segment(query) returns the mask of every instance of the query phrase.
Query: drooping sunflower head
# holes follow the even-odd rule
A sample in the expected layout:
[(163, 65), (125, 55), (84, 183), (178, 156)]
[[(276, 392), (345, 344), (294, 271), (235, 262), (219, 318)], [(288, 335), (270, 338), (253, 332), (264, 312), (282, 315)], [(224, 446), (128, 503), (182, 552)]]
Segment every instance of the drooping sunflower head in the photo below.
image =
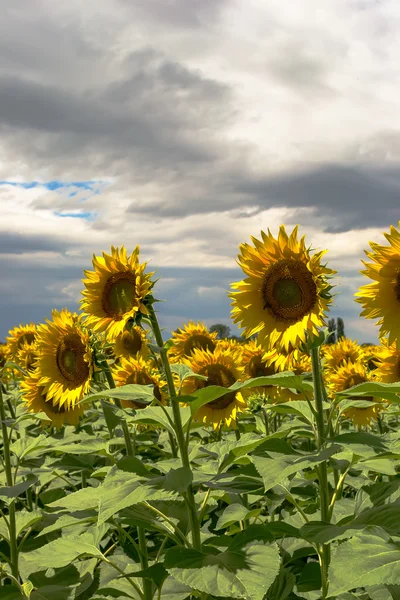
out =
[(269, 233), (261, 232), (262, 240), (252, 238), (255, 247), (243, 243), (240, 247), (239, 264), (247, 276), (244, 280), (232, 284), (234, 291), (230, 295), (233, 300), (232, 314), (234, 322), (245, 328), (246, 338), (258, 333), (259, 342), (264, 346), (272, 344), (288, 349), (292, 344), (293, 348), (306, 341), (306, 335), (311, 337), (318, 334), (318, 328), (324, 324), (325, 313), (331, 300), (329, 278), (335, 272), (320, 263), (325, 251), (311, 255), (305, 244), (305, 238), (297, 239), (297, 226), (289, 237), (282, 225), (277, 240)]
[[(165, 383), (155, 369), (153, 363), (147, 361), (138, 355), (136, 358), (130, 358), (129, 360), (121, 358), (121, 364), (113, 368), (113, 376), (117, 387), (130, 384), (145, 385), (153, 385), (154, 397), (164, 405), (166, 401), (164, 390)], [(126, 408), (139, 409), (144, 409), (147, 405), (146, 399), (145, 395), (142, 402), (139, 398), (134, 401), (128, 400), (121, 400), (121, 405)]]
[(384, 233), (389, 245), (380, 245), (376, 243), (370, 242), (372, 251), (365, 251), (366, 255), (372, 262), (363, 262), (366, 268), (360, 272), (374, 282), (362, 286), (356, 294), (356, 301), (363, 305), (363, 310), (360, 315), (371, 319), (378, 319), (377, 323), (380, 327), (380, 338), (388, 336), (389, 346), (393, 343), (400, 349), (400, 322), (399, 318), (400, 302), (400, 232), (392, 225), (389, 233)]
[[(342, 392), (356, 385), (373, 380), (368, 371), (367, 367), (363, 362), (359, 361), (355, 363), (349, 362), (344, 365), (340, 366), (336, 371), (328, 372), (328, 387), (332, 393)], [(376, 419), (380, 408), (373, 403), (371, 407), (362, 408), (356, 407), (351, 407), (343, 413), (345, 417), (351, 419), (356, 425), (366, 425), (370, 423), (371, 419)], [(378, 402), (378, 398), (371, 396), (366, 396), (360, 397), (354, 396), (354, 400), (368, 400), (372, 403)], [(351, 393), (347, 398), (352, 399)]]
[(57, 402), (54, 402), (52, 397), (46, 392), (43, 386), (39, 384), (39, 379), (36, 373), (27, 377), (21, 384), (22, 394), (22, 398), (26, 405), (27, 410), (32, 413), (44, 412), (48, 417), (51, 424), (59, 429), (64, 425), (77, 425), (81, 416), (83, 415), (83, 405), (79, 406), (69, 406), (65, 403), (61, 405)]
[(203, 323), (199, 322), (196, 325), (193, 321), (189, 321), (189, 323), (184, 325), (172, 333), (171, 339), (172, 343), (168, 351), (168, 355), (171, 362), (176, 363), (181, 362), (183, 358), (189, 358), (196, 349), (207, 350), (212, 352), (216, 346), (217, 333), (215, 332), (210, 333), (207, 328)]
[(29, 372), (33, 372), (35, 370), (36, 362), (38, 358), (36, 344), (28, 344), (26, 341), (22, 346), (17, 353), (16, 362), (25, 370)]
[(81, 293), (85, 296), (80, 305), (86, 317), (86, 325), (96, 332), (105, 331), (109, 339), (113, 340), (123, 332), (129, 319), (135, 318), (139, 313), (147, 316), (148, 312), (145, 302), (150, 295), (153, 284), (151, 280), (152, 273), (145, 274), (146, 263), (139, 264), (139, 249), (138, 245), (129, 257), (123, 245), (121, 248), (111, 248), (111, 253), (93, 257), (93, 263), (94, 271), (85, 271), (86, 279), (82, 280), (86, 289)]
[(35, 324), (31, 323), (24, 325), (20, 325), (16, 327), (9, 331), (8, 337), (6, 338), (7, 344), (8, 359), (12, 361), (16, 361), (18, 352), (24, 344), (33, 345), (35, 341), (36, 331), (37, 328)]
[(355, 363), (364, 359), (364, 350), (357, 342), (346, 338), (344, 338), (333, 344), (326, 344), (324, 347), (324, 366), (330, 370), (335, 370), (341, 366), (345, 365), (348, 361)]
[[(235, 352), (228, 350), (222, 350), (217, 347), (214, 351), (195, 349), (189, 358), (184, 359), (184, 363), (190, 366), (194, 372), (207, 377), (206, 380), (193, 377), (186, 378), (182, 385), (182, 394), (189, 394), (205, 387), (213, 386), (229, 387), (244, 377), (244, 371), (241, 362), (241, 352)], [(200, 408), (195, 414), (195, 418), (202, 422), (210, 424), (217, 430), (224, 421), (228, 427), (236, 424), (237, 413), (246, 409), (246, 402), (240, 392), (232, 392), (212, 401)]]
[(113, 348), (115, 357), (121, 357), (126, 359), (139, 357), (147, 357), (151, 353), (148, 344), (148, 339), (145, 331), (140, 326), (133, 326), (131, 327), (126, 327), (123, 332), (116, 337)]
[(73, 406), (89, 391), (93, 368), (93, 361), (89, 335), (82, 325), (81, 318), (64, 308), (61, 312), (53, 310), (53, 320), (39, 326), (37, 336), (37, 344), (38, 358), (37, 365), (39, 384), (45, 388), (46, 395), (52, 398), (53, 404), (66, 405), (68, 410)]

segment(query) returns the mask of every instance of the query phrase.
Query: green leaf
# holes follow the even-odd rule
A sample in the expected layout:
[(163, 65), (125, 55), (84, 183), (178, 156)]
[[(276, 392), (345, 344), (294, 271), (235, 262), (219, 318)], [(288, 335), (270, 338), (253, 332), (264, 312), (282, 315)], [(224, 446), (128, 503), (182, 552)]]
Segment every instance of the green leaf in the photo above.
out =
[(35, 456), (42, 456), (44, 450), (51, 450), (51, 440), (44, 435), (40, 435), (34, 438), (30, 437), (21, 438), (15, 441), (10, 447), (11, 452), (17, 456), (21, 460), (29, 455), (32, 459)]
[(267, 598), (272, 600), (285, 600), (289, 595), (292, 591), (296, 582), (296, 577), (292, 573), (285, 569), (281, 568), (278, 576), (270, 588), (267, 593)]
[(332, 446), (319, 452), (304, 456), (294, 455), (287, 455), (281, 456), (277, 455), (273, 458), (266, 458), (253, 455), (251, 459), (257, 470), (260, 474), (264, 483), (265, 491), (271, 489), (285, 478), (301, 470), (308, 468), (312, 468), (328, 459), (341, 449), (337, 444)]
[(253, 542), (242, 547), (217, 554), (210, 555), (191, 549), (175, 547), (167, 551), (165, 557), (165, 566), (170, 574), (179, 581), (198, 591), (216, 596), (236, 598), (244, 598), (252, 600), (262, 600), (268, 589), (273, 582), (279, 571), (280, 560), (278, 547), (274, 544), (270, 545)]
[(52, 532), (72, 526), (77, 525), (81, 525), (89, 522), (93, 522), (97, 519), (97, 515), (85, 516), (81, 514), (79, 516), (75, 516), (68, 514), (64, 515), (61, 515), (53, 524), (46, 527), (38, 534), (38, 538)]
[[(297, 400), (281, 404), (273, 405), (269, 406), (269, 410), (283, 414), (296, 414), (303, 417), (312, 425), (315, 421), (315, 417), (313, 411), (308, 402), (304, 400), (302, 401)], [(323, 408), (329, 408), (328, 404), (324, 402)]]
[(78, 537), (70, 537), (59, 538), (34, 551), (23, 554), (25, 560), (29, 562), (33, 562), (38, 569), (57, 568), (66, 566), (81, 556), (88, 556), (102, 558), (102, 553), (92, 544), (86, 542), (82, 539), (83, 535)]
[(78, 404), (97, 401), (98, 400), (112, 398), (110, 399), (131, 400), (139, 400), (150, 403), (154, 398), (154, 385), (127, 384), (116, 388), (104, 390), (93, 394), (90, 394), (83, 398)]
[(336, 393), (336, 397), (339, 398), (351, 396), (371, 396), (388, 399), (393, 402), (400, 402), (400, 398), (395, 396), (400, 393), (400, 383), (388, 383), (368, 382), (364, 382), (341, 392)]
[(171, 372), (178, 375), (181, 382), (183, 382), (186, 378), (191, 377), (195, 377), (206, 381), (207, 377), (200, 374), (194, 372), (188, 365), (182, 364), (172, 364), (170, 366)]
[(329, 573), (330, 584), (329, 589), (329, 596), (334, 596), (358, 587), (363, 587), (381, 584), (389, 584), (396, 585), (400, 580), (400, 552), (394, 543), (380, 537), (366, 534), (360, 534), (339, 545), (332, 557)]
[(22, 481), (22, 482), (12, 486), (0, 487), (0, 499), (8, 503), (22, 494), (28, 489), (34, 485), (37, 481), (37, 477), (31, 474), (29, 474), (26, 481)]
[(250, 510), (240, 504), (231, 504), (225, 509), (219, 519), (215, 528), (216, 530), (224, 528), (234, 523), (242, 521), (259, 515), (262, 509)]
[[(164, 428), (168, 430), (172, 435), (175, 435), (173, 424), (173, 415), (171, 407), (149, 406), (144, 409), (137, 411), (136, 415), (132, 418), (132, 422), (154, 425), (160, 425)], [(166, 413), (169, 415), (169, 420), (166, 414)]]
[(191, 594), (192, 590), (190, 587), (176, 580), (169, 576), (164, 582), (161, 591), (161, 600), (184, 600)]
[(100, 490), (100, 497), (98, 521), (99, 526), (116, 513), (125, 508), (146, 501), (159, 499), (170, 500), (176, 498), (176, 494), (162, 489), (160, 490), (144, 484), (136, 475), (123, 471), (118, 470), (117, 467), (113, 467), (105, 478)]
[(95, 488), (87, 487), (67, 495), (48, 504), (49, 507), (61, 508), (69, 510), (70, 512), (78, 510), (82, 510), (97, 507), (99, 503), (100, 492), (100, 488)]
[(209, 386), (201, 389), (189, 395), (181, 396), (179, 401), (189, 403), (192, 414), (193, 416), (199, 408), (233, 391), (239, 391), (246, 388), (261, 386), (273, 385), (287, 388), (291, 388), (305, 392), (312, 392), (313, 388), (312, 384), (301, 377), (290, 372), (283, 372), (278, 374), (250, 379), (244, 382), (237, 382), (228, 388), (217, 386)]
[(16, 515), (16, 531), (17, 537), (25, 530), (32, 526), (36, 523), (43, 519), (43, 514), (39, 511), (35, 511), (29, 512), (24, 510), (22, 511), (18, 511)]

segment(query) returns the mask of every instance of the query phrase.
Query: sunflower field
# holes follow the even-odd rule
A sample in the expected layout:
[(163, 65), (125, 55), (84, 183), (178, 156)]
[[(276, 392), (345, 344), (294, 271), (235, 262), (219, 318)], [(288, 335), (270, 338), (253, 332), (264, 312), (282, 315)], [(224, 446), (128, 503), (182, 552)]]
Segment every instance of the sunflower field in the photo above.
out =
[(1, 463), (0, 468), (0, 600), (173, 600), (226, 598), (249, 600), (400, 600), (400, 232), (391, 226), (386, 245), (371, 243), (363, 273), (369, 281), (356, 294), (364, 317), (378, 320), (380, 345), (361, 345), (344, 337), (331, 344), (326, 322), (335, 293), (332, 279), (336, 273), (323, 261), (324, 252), (313, 252), (295, 228), (289, 235), (282, 225), (276, 238), (269, 232), (240, 245), (238, 260), (244, 279), (231, 284), (232, 319), (243, 331), (243, 340), (220, 339), (201, 322), (184, 323), (167, 341), (159, 325), (156, 279), (141, 260), (138, 246), (129, 256), (124, 246), (93, 257), (93, 268), (84, 272), (80, 315), (63, 308), (42, 324), (22, 324), (12, 328), (0, 350)]

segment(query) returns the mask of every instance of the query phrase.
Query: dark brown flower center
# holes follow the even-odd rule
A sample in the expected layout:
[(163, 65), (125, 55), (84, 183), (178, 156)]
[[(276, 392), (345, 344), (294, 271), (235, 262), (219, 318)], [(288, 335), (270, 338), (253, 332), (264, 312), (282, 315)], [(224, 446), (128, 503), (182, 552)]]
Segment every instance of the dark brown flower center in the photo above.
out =
[(397, 300), (400, 302), (400, 272), (399, 272), (396, 277), (395, 286), (394, 288), (395, 290)]
[(267, 366), (262, 360), (262, 356), (254, 356), (249, 363), (248, 370), (249, 378), (253, 378), (265, 376), (270, 376), (276, 373), (274, 369), (273, 366)]
[(84, 357), (86, 350), (79, 334), (77, 333), (69, 333), (62, 338), (58, 345), (56, 353), (56, 362), (59, 370), (65, 379), (76, 387), (83, 384), (89, 377), (90, 371), (89, 366)]
[(184, 345), (184, 353), (186, 356), (190, 356), (194, 349), (208, 350), (213, 352), (216, 346), (214, 342), (211, 338), (204, 334), (192, 334), (189, 338)]
[(27, 353), (25, 361), (26, 368), (28, 371), (32, 371), (34, 370), (34, 366), (36, 359), (36, 357), (34, 353), (32, 352), (28, 352), (30, 353)]
[(122, 272), (111, 275), (106, 282), (104, 287), (102, 299), (102, 307), (107, 316), (119, 321), (123, 316), (125, 314), (131, 310), (135, 304), (135, 278), (133, 274), (129, 272)]
[[(201, 380), (201, 387), (208, 387), (213, 385), (223, 387), (230, 387), (236, 380), (236, 379), (230, 369), (224, 365), (218, 364), (213, 364), (202, 368), (199, 373), (207, 377), (207, 380)], [(232, 403), (234, 402), (236, 396), (236, 392), (232, 392), (223, 396), (208, 403), (206, 407), (211, 407), (214, 409), (224, 409)]]
[(62, 414), (68, 412), (67, 403), (64, 403), (64, 404), (60, 406), (59, 404), (53, 404), (53, 400), (52, 399), (48, 399), (43, 387), (39, 387), (39, 391), (41, 395), (41, 398), (45, 404), (46, 405), (44, 405), (47, 411), (52, 414)]
[(264, 305), (264, 309), (269, 309), (277, 320), (296, 322), (300, 320), (313, 309), (317, 299), (317, 288), (312, 275), (305, 264), (301, 261), (292, 259), (284, 259), (275, 263), (269, 267), (263, 278), (261, 289)]
[(130, 331), (124, 331), (121, 337), (121, 341), (124, 348), (128, 353), (132, 355), (136, 355), (142, 349), (143, 343), (142, 339), (139, 333), (134, 328)]
[(18, 338), (17, 347), (19, 350), (26, 343), (30, 345), (34, 343), (35, 338), (35, 334), (31, 332), (27, 332), (29, 333), (25, 333)]

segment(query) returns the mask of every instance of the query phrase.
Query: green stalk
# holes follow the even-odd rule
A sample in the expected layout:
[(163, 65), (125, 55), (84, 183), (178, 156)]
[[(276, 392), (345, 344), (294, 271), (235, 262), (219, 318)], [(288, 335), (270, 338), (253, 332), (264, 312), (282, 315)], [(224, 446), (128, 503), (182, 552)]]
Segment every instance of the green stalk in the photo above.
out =
[[(314, 388), (315, 415), (317, 427), (316, 444), (318, 450), (322, 449), (326, 439), (325, 434), (324, 411), (323, 406), (324, 392), (319, 357), (319, 348), (312, 348), (311, 352), (312, 368)], [(327, 464), (325, 460), (319, 466), (317, 472), (318, 473), (320, 497), (321, 521), (330, 522), (329, 499), (329, 492), (327, 472)], [(328, 585), (328, 569), (330, 558), (330, 544), (325, 544), (320, 547), (321, 580), (322, 578), (322, 600), (327, 599)]]
[[(125, 444), (128, 457), (129, 456), (134, 456), (134, 451), (130, 434), (128, 426), (125, 419), (121, 419), (122, 428), (124, 436)], [(101, 366), (108, 382), (110, 389), (115, 389), (116, 387), (115, 382), (110, 369), (106, 360), (100, 362), (100, 366)], [(114, 399), (116, 406), (121, 410), (121, 404), (119, 399)]]
[[(2, 431), (4, 462), (7, 484), (9, 487), (13, 486), (11, 459), (8, 433), (6, 423), (6, 417), (3, 398), (1, 380), (0, 381), (0, 415)], [(9, 518), (10, 550), (11, 570), (13, 577), (17, 580), (19, 579), (18, 558), (18, 552), (16, 528), (16, 515), (15, 500), (11, 500), (9, 507)]]
[[(149, 568), (148, 561), (147, 546), (145, 534), (144, 530), (141, 526), (137, 528), (138, 533), (138, 537), (140, 553), (140, 557), (141, 567), (143, 571)], [(143, 577), (143, 582), (144, 600), (152, 600), (152, 583), (148, 578)]]
[[(160, 354), (165, 373), (170, 397), (174, 420), (176, 434), (182, 465), (190, 469), (190, 462), (182, 423), (179, 402), (176, 392), (172, 374), (169, 363), (157, 317), (152, 304), (149, 308), (149, 316), (156, 343), (159, 349)], [(192, 484), (189, 485), (186, 492), (186, 499), (189, 511), (189, 515), (191, 527), (193, 547), (197, 550), (201, 550), (200, 524), (198, 518)]]

